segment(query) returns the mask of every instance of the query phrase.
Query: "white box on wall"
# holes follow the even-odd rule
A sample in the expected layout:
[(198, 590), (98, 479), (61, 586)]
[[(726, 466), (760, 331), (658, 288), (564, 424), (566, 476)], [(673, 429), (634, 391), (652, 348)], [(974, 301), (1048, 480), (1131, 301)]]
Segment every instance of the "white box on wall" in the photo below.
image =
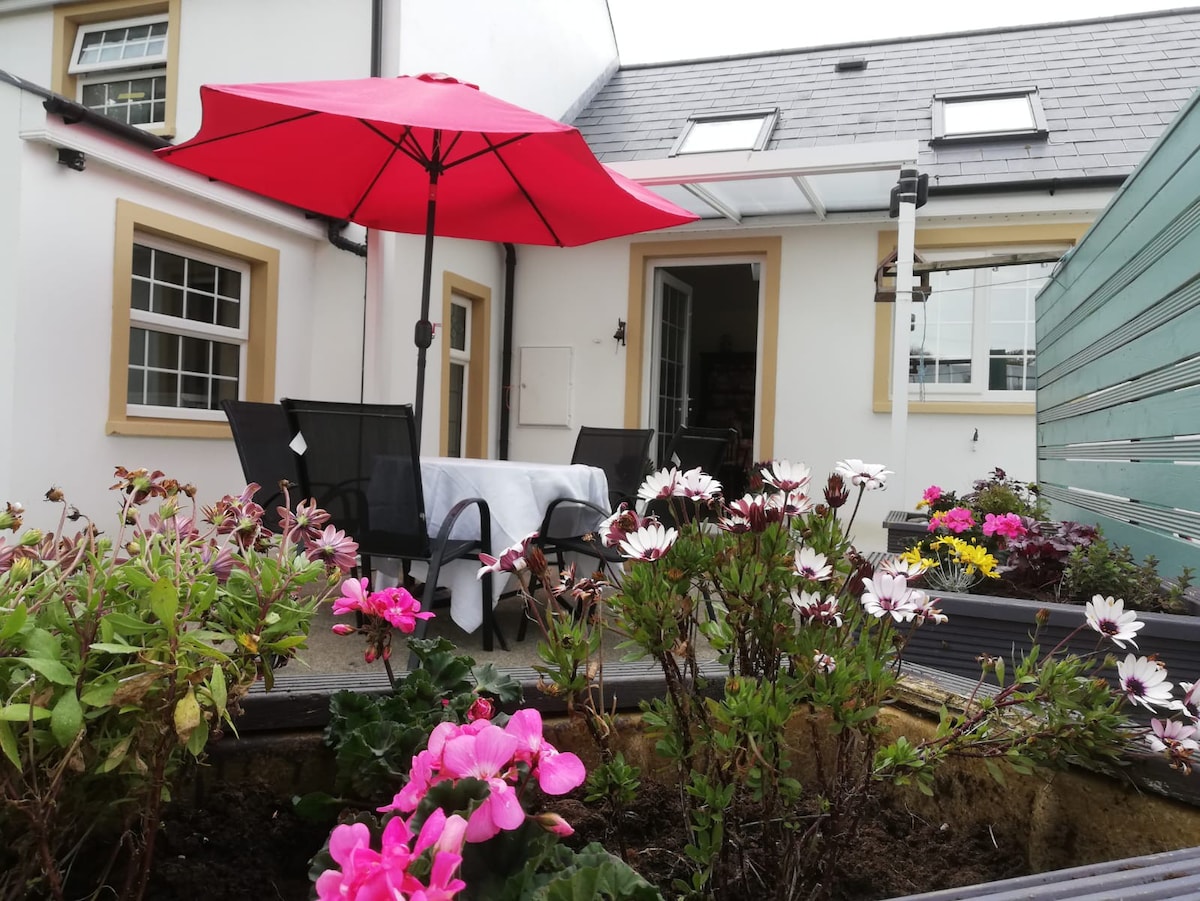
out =
[(520, 352), (520, 370), (518, 404), (518, 424), (526, 425), (569, 427), (573, 381), (573, 347), (521, 347)]

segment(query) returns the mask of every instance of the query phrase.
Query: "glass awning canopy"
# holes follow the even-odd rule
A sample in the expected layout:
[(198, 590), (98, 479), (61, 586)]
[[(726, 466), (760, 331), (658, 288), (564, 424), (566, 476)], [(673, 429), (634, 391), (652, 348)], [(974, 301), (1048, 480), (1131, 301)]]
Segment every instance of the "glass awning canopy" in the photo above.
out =
[(834, 213), (884, 211), (889, 207), (890, 190), (896, 185), (899, 168), (916, 165), (918, 144), (917, 140), (860, 143), (809, 148), (691, 154), (667, 158), (609, 163), (614, 170), (660, 193), (663, 197), (707, 219), (722, 219), (735, 223), (761, 216), (811, 216), (821, 220)]

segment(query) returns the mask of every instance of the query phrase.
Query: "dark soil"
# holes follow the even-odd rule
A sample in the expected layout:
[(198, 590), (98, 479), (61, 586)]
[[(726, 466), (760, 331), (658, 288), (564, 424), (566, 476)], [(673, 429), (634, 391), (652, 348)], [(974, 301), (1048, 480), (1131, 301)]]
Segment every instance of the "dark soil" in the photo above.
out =
[[(1023, 842), (984, 826), (962, 828), (943, 822), (930, 822), (900, 808), (880, 806), (863, 817), (860, 835), (838, 866), (831, 898), (835, 901), (874, 901), (910, 894), (983, 883), (1028, 874)], [(630, 864), (649, 881), (663, 888), (666, 897), (674, 879), (687, 879), (691, 871), (683, 849), (687, 843), (679, 791), (650, 783), (644, 784), (634, 805), (617, 817), (600, 806), (585, 804), (576, 796), (549, 800), (547, 807), (561, 814), (577, 831), (569, 841), (577, 846), (600, 840), (614, 854), (625, 853)], [(748, 873), (761, 875), (757, 881), (752, 874), (742, 889), (725, 893), (721, 901), (762, 901), (772, 895), (774, 884), (770, 875), (779, 855), (774, 849), (750, 846), (744, 849)]]
[[(211, 792), (195, 805), (176, 804), (168, 808), (159, 837), (148, 901), (306, 901), (310, 898), (309, 861), (326, 840), (332, 824), (318, 825), (299, 818), (288, 803), (261, 786), (230, 786)], [(861, 836), (840, 865), (832, 898), (836, 901), (869, 901), (1008, 878), (1028, 872), (1021, 844), (985, 827), (964, 828), (925, 820), (901, 809), (880, 808), (864, 818)], [(670, 897), (673, 879), (686, 879), (690, 872), (684, 850), (687, 841), (678, 791), (647, 782), (634, 805), (617, 817), (601, 805), (584, 803), (580, 794), (547, 800), (546, 808), (560, 813), (577, 831), (568, 842), (578, 847), (599, 840), (615, 854), (624, 854), (633, 867)], [(767, 849), (747, 848), (748, 871), (769, 874), (772, 861)], [(771, 895), (763, 885), (724, 894), (722, 901), (761, 901)]]

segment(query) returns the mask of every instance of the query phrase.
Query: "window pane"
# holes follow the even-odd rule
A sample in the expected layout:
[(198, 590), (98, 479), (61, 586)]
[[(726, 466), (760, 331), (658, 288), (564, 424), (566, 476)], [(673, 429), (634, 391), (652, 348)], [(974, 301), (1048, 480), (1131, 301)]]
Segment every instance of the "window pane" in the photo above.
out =
[(127, 396), (127, 403), (136, 404), (142, 404), (145, 402), (144, 395), (144, 371), (131, 367), (128, 373)]
[(209, 402), (209, 381), (205, 376), (185, 375), (181, 381), (181, 389), (180, 406), (186, 408), (192, 408), (207, 409)]
[(467, 311), (465, 307), (457, 303), (451, 303), (450, 331), (450, 347), (455, 350), (465, 351), (467, 344)]
[(230, 377), (236, 380), (239, 374), (240, 364), (239, 346), (222, 342), (213, 342), (214, 358), (213, 374)]
[(146, 372), (146, 404), (173, 407), (178, 406), (178, 376), (174, 373), (159, 372), (153, 370)]
[(192, 291), (187, 291), (187, 297), (186, 318), (195, 321), (207, 323), (212, 323), (214, 318), (215, 299), (210, 295), (202, 294)]
[(211, 341), (189, 337), (182, 337), (182, 369), (186, 372), (207, 374), (210, 370), (210, 355)]
[(178, 336), (155, 331), (147, 331), (147, 366), (174, 370), (178, 368), (179, 360), (179, 340)]
[(1024, 96), (979, 99), (943, 100), (945, 134), (972, 134), (1005, 131), (1034, 130), (1036, 125), (1029, 97)]
[(231, 302), (223, 299), (217, 302), (217, 324), (224, 327), (235, 328), (240, 328), (240, 304)]
[(237, 380), (213, 379), (210, 384), (210, 396), (209, 409), (220, 409), (220, 405), (223, 400), (237, 400)]
[(217, 292), (224, 297), (240, 299), (242, 292), (241, 284), (242, 278), (241, 273), (235, 270), (218, 267), (218, 275)]
[(131, 286), (131, 305), (133, 309), (150, 311), (150, 296), (151, 288), (149, 283), (138, 279), (133, 279)]
[(462, 457), (462, 451), (463, 413), (464, 409), (464, 381), (466, 368), (463, 364), (451, 363), (450, 368), (450, 380), (447, 411), (448, 423), (448, 440), (447, 451), (449, 457)]
[(678, 153), (709, 152), (754, 148), (766, 118), (764, 115), (748, 118), (714, 121), (704, 121), (692, 122), (685, 138), (679, 148)]
[(216, 283), (216, 267), (211, 264), (189, 259), (187, 267), (187, 285), (190, 289), (204, 291), (208, 293), (215, 293)]
[(145, 349), (147, 332), (145, 330), (137, 328), (130, 328), (130, 363), (139, 366), (144, 365), (146, 353)]
[(186, 262), (184, 257), (173, 253), (155, 249), (154, 254), (154, 278), (160, 282), (167, 282), (181, 286), (185, 284), (185, 278)]
[(143, 276), (148, 278), (151, 274), (151, 264), (153, 252), (151, 248), (140, 244), (135, 243), (133, 249), (133, 274)]
[(161, 314), (181, 318), (183, 314), (183, 290), (174, 287), (161, 285), (155, 285), (153, 289), (153, 296), (152, 311)]

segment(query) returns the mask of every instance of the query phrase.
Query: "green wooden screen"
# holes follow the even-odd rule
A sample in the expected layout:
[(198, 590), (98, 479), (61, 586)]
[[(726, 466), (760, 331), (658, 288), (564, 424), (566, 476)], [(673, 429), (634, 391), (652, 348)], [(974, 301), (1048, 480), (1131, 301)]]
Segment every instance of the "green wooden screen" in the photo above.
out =
[(1099, 524), (1108, 540), (1129, 546), (1137, 559), (1152, 554), (1161, 561), (1159, 573), (1173, 579), (1185, 565), (1200, 571), (1200, 112), (1197, 95), (1188, 103), (1037, 297), (1036, 342), (1039, 375), (1037, 393), (1038, 477), (1056, 518)]

